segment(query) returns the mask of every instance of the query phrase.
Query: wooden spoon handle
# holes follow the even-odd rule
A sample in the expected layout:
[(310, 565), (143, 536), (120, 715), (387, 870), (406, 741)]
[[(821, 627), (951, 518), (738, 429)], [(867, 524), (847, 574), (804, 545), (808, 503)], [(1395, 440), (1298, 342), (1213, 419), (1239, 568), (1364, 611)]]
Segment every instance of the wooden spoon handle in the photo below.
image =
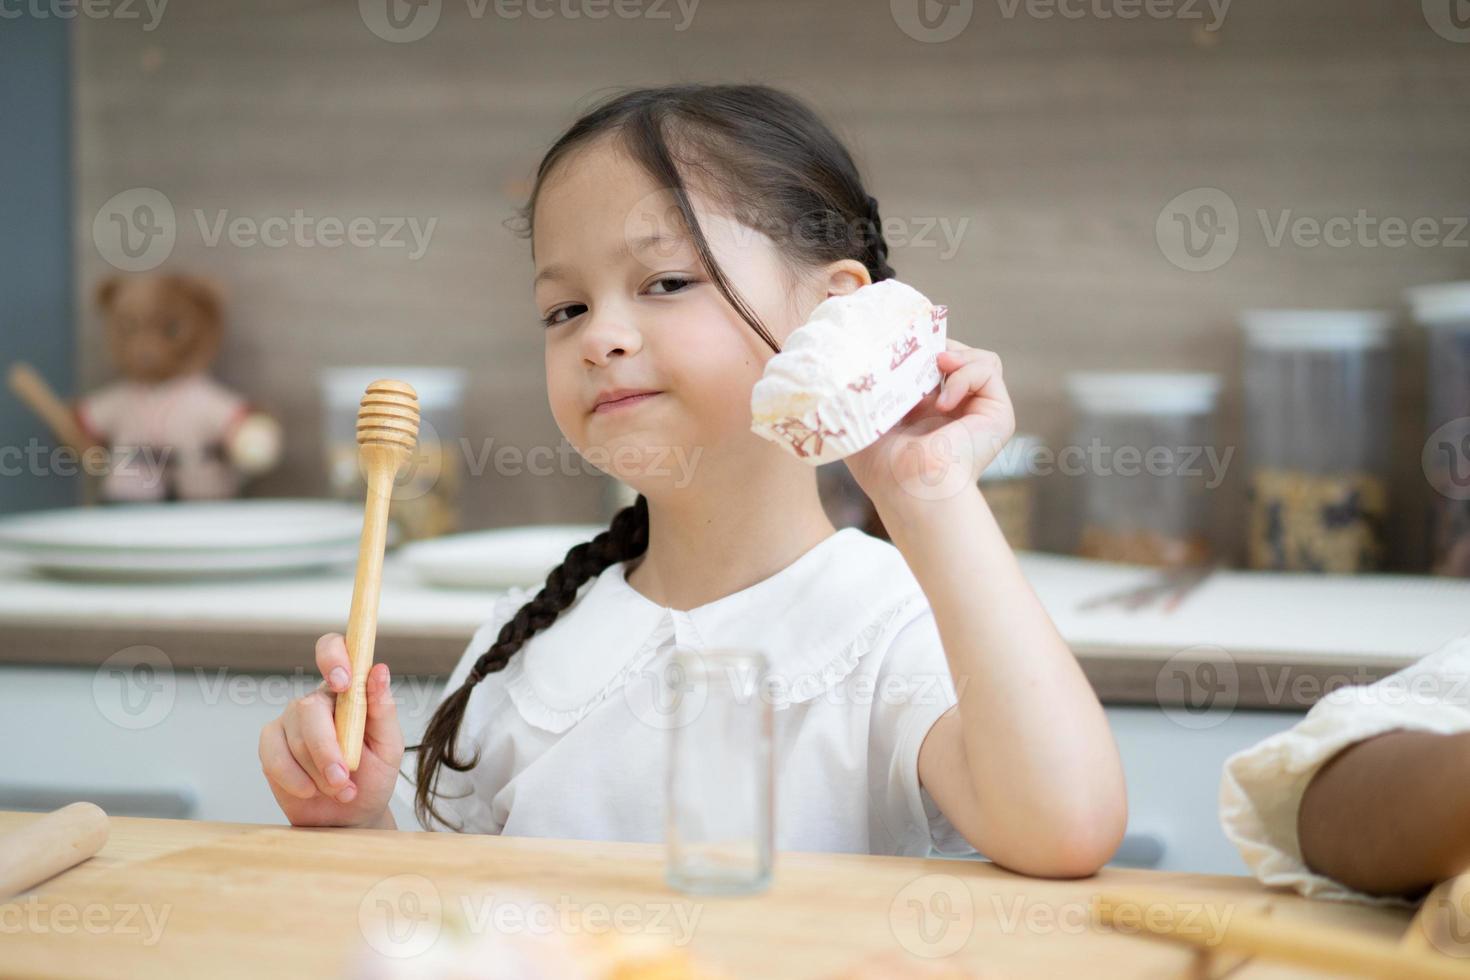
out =
[(71, 410), (54, 392), (41, 375), (26, 363), (17, 361), (8, 372), (8, 384), (12, 392), (36, 414), (49, 428), (57, 439), (80, 454), (97, 445), (77, 424)]
[(335, 719), (338, 742), (348, 771), (356, 771), (360, 762), (367, 713), (366, 680), (373, 663), (384, 554), (386, 546), (388, 518), (395, 473), (376, 466), (367, 473), (368, 489), (354, 587), (345, 639), (349, 655), (351, 676), (348, 688), (336, 696)]
[(44, 815), (17, 830), (0, 837), (0, 903), (89, 858), (100, 850), (108, 836), (108, 817), (101, 808), (90, 802), (77, 802)]

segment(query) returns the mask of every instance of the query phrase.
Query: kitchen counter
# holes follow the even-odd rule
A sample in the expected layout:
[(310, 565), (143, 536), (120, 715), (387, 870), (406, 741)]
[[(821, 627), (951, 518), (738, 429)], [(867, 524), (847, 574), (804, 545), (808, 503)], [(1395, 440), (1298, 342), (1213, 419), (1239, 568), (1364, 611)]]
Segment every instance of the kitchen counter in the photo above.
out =
[[(171, 582), (76, 580), (37, 574), (14, 563), (0, 565), (0, 627), (7, 638), (0, 646), (0, 663), (96, 666), (121, 649), (136, 645), (154, 646), (166, 651), (175, 668), (220, 668), (267, 673), (311, 667), (314, 642), (324, 632), (344, 630), (354, 582), (352, 565), (301, 574)], [(497, 593), (424, 587), (410, 570), (390, 553), (385, 562), (379, 610), (377, 653), (400, 674), (448, 674), (475, 628), (490, 616)]]
[[(1196, 674), (1229, 696), (1234, 706), (1302, 710), (1335, 684), (1367, 682), (1400, 668), (1470, 629), (1470, 583), (1466, 581), (1405, 576), (1318, 576), (1221, 571), (1190, 592), (1171, 611), (1160, 600), (1133, 610), (1117, 604), (1088, 609), (1089, 602), (1155, 580), (1155, 570), (1038, 553), (1020, 553), (1023, 568), (1104, 701), (1119, 704), (1186, 703), (1199, 693)], [(162, 649), (175, 667), (268, 673), (310, 668), (315, 637), (344, 627), (353, 581), (351, 567), (294, 576), (170, 583), (72, 581), (36, 575), (17, 565), (0, 566), (0, 663), (96, 666), (121, 649), (142, 644)], [(385, 564), (376, 655), (401, 675), (442, 675), (452, 669), (474, 629), (489, 617), (496, 592), (427, 587), (391, 553)]]
[[(1395, 942), (1408, 925), (1409, 912), (1302, 900), (1242, 878), (1108, 869), (1080, 882), (1028, 879), (984, 863), (852, 855), (782, 853), (771, 890), (760, 896), (694, 899), (672, 892), (662, 880), (663, 847), (656, 845), (353, 830), (310, 830), (242, 824), (114, 818), (108, 843), (96, 857), (0, 907), (4, 973), (40, 977), (344, 977), (376, 950), (406, 970), (463, 916), (471, 931), (530, 932), (550, 926), (589, 933), (616, 929), (662, 947), (682, 947), (702, 965), (723, 969), (731, 978), (824, 978), (887, 955), (918, 961), (944, 956), (981, 976), (1183, 977), (1196, 975), (1197, 960), (1188, 948), (1094, 926), (1089, 913), (1094, 896), (1104, 890), (1158, 896), (1138, 909), (1149, 915), (1189, 915), (1202, 929), (1216, 928), (1238, 909), (1270, 909), (1271, 916)], [(1237, 978), (1315, 976), (1256, 961), (1231, 974)], [(0, 834), (36, 816), (0, 811)]]

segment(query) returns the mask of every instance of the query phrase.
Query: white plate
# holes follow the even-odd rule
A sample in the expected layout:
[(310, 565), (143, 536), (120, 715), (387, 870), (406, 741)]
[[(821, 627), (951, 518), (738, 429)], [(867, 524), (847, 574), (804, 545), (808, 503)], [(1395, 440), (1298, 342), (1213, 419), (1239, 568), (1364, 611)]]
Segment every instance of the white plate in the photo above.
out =
[(49, 554), (23, 554), (24, 561), (36, 571), (66, 578), (96, 580), (179, 581), (301, 572), (355, 562), (360, 544), (355, 540), (333, 544), (324, 543), (296, 548), (262, 549), (247, 551), (144, 553), (62, 551)]
[(355, 559), (362, 526), (362, 506), (344, 502), (319, 500), (259, 500), (125, 504), (35, 512), (0, 518), (0, 550), (39, 570), (75, 577), (178, 578), (199, 575), (257, 574), (316, 567)]
[(414, 570), (426, 584), (446, 587), (504, 589), (516, 586), (532, 587), (542, 584), (549, 573), (576, 544), (588, 541), (606, 529), (606, 525), (530, 525), (453, 535), (411, 543), (397, 552), (397, 557)]

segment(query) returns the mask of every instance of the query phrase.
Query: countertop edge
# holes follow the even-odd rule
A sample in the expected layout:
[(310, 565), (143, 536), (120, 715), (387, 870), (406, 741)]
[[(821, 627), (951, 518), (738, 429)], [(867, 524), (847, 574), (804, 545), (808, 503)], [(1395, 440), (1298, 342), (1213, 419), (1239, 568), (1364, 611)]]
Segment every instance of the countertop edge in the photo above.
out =
[[(1105, 704), (1175, 707), (1194, 712), (1235, 709), (1305, 711), (1324, 694), (1342, 685), (1370, 683), (1402, 668), (1414, 659), (1395, 654), (1354, 655), (1332, 660), (1282, 651), (1250, 651), (1228, 655), (1202, 647), (1199, 651), (1078, 643), (1072, 648), (1100, 700)], [(218, 623), (161, 626), (91, 620), (85, 625), (58, 625), (53, 621), (7, 622), (6, 641), (0, 648), (0, 664), (12, 666), (98, 668), (119, 652), (142, 646), (156, 649), (175, 670), (227, 671), (248, 674), (315, 673), (313, 654), (316, 638), (333, 628), (310, 629), (297, 626), (263, 627), (242, 622), (240, 630), (222, 629)], [(442, 676), (452, 672), (470, 639), (467, 633), (413, 629), (379, 629), (374, 655), (400, 676)]]

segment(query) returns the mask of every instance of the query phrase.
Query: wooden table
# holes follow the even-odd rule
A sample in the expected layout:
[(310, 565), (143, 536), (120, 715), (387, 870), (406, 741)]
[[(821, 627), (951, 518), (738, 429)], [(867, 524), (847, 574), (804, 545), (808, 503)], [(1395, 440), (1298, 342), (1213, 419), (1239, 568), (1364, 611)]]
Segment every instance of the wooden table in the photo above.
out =
[[(983, 977), (1193, 977), (1191, 953), (1158, 940), (1108, 931), (1090, 921), (1090, 903), (1099, 890), (1144, 889), (1175, 891), (1184, 903), (1166, 912), (1196, 914), (1202, 929), (1238, 909), (1272, 908), (1272, 915), (1396, 940), (1408, 925), (1408, 912), (1315, 902), (1262, 888), (1250, 879), (1114, 870), (1080, 882), (1027, 879), (984, 863), (850, 855), (779, 854), (775, 882), (765, 895), (733, 898), (686, 897), (673, 892), (662, 882), (662, 846), (400, 832), (302, 829), (256, 825), (114, 818), (109, 842), (96, 857), (0, 907), (0, 975), (51, 977), (172, 976), (339, 977), (381, 942), (382, 910), (415, 910), (429, 937), (458, 910), (519, 929), (514, 918), (495, 918), (511, 893), (535, 893), (545, 922), (580, 921), (586, 930), (638, 931), (687, 948), (698, 961), (741, 978), (823, 978), (884, 953), (919, 960), (945, 957)], [(1314, 976), (1253, 962), (1231, 976), (1239, 978)], [(0, 834), (36, 817), (0, 811)]]

